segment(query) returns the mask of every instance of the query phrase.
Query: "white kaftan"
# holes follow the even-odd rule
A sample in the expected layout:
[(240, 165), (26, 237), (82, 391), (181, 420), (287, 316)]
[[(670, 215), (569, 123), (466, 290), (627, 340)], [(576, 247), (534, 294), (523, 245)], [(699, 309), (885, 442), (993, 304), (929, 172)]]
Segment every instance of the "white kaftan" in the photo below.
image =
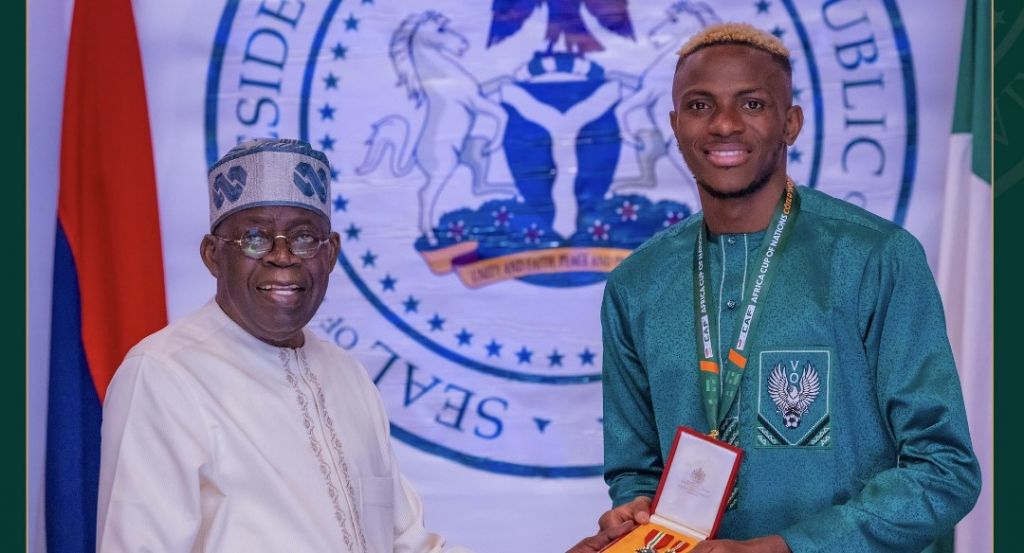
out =
[(228, 318), (213, 300), (200, 310), (143, 340), (128, 353), (109, 386), (104, 405), (97, 538), (99, 552), (336, 552), (340, 553), (441, 552), (444, 540), (423, 528), (420, 500), (399, 472), (390, 444), (388, 421), (376, 389), (360, 364), (343, 351), (305, 331), (305, 346), (296, 349), (275, 347), (256, 339)]

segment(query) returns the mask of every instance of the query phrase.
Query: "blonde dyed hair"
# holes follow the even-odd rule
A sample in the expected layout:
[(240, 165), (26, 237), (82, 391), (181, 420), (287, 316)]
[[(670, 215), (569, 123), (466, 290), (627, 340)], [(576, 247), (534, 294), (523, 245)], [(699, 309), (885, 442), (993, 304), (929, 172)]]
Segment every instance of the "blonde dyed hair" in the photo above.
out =
[(709, 46), (725, 44), (735, 44), (744, 45), (768, 53), (786, 69), (787, 73), (791, 73), (790, 52), (776, 36), (745, 23), (732, 22), (710, 25), (693, 36), (679, 49), (678, 54), (680, 63), (688, 56), (699, 50)]

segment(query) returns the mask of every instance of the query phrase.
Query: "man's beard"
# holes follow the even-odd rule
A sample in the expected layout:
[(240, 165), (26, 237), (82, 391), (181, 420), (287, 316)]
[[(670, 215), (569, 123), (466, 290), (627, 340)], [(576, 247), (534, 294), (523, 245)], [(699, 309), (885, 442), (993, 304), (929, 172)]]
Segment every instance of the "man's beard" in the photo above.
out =
[(732, 191), (724, 191), (716, 189), (706, 182), (700, 179), (694, 174), (693, 177), (698, 186), (706, 192), (713, 198), (721, 200), (725, 200), (743, 198), (751, 196), (763, 189), (769, 182), (775, 169), (779, 165), (778, 161), (780, 155), (785, 155), (784, 151), (786, 146), (785, 142), (780, 141), (780, 146), (775, 155), (770, 166), (763, 171), (744, 187), (738, 190)]
[(733, 191), (723, 191), (716, 189), (704, 181), (699, 179), (694, 174), (694, 178), (699, 187), (716, 199), (723, 200), (743, 198), (754, 195), (766, 186), (772, 175), (772, 169), (766, 169), (763, 173), (759, 175), (743, 188)]

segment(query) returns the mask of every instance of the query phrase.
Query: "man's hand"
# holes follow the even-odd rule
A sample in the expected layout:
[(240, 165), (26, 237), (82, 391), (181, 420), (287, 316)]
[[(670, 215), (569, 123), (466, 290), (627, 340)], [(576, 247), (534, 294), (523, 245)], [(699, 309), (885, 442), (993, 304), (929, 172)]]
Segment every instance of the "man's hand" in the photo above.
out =
[(598, 521), (600, 530), (605, 530), (609, 528), (618, 526), (627, 521), (631, 521), (635, 522), (637, 526), (649, 523), (650, 517), (651, 497), (639, 496), (628, 503), (621, 505), (602, 514)]
[(618, 538), (632, 530), (636, 525), (631, 519), (606, 529), (602, 529), (597, 535), (586, 538), (570, 549), (567, 553), (596, 553), (611, 543)]
[(689, 553), (792, 553), (782, 536), (772, 535), (745, 541), (725, 540), (708, 540), (700, 543)]

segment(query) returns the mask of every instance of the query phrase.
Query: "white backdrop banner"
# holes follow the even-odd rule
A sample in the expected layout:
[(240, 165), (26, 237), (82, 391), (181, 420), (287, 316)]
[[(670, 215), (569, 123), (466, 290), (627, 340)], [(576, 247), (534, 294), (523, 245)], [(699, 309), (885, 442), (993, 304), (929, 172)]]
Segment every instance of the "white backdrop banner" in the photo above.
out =
[[(607, 272), (643, 240), (699, 210), (696, 189), (667, 126), (674, 52), (693, 33), (714, 21), (747, 21), (776, 35), (792, 50), (794, 98), (805, 110), (805, 129), (789, 152), (790, 175), (798, 182), (853, 202), (915, 231), (931, 255), (936, 249), (952, 102), (963, 2), (749, 0), (709, 2), (657, 0), (431, 1), (361, 0), (196, 0), (187, 2), (135, 2), (156, 152), (169, 308), (172, 321), (208, 300), (214, 287), (199, 260), (198, 244), (207, 226), (205, 168), (239, 141), (258, 136), (299, 137), (326, 151), (333, 164), (333, 224), (344, 244), (325, 303), (311, 325), (318, 333), (359, 357), (383, 394), (405, 470), (424, 496), (429, 524), (455, 541), (485, 552), (561, 551), (596, 528), (596, 517), (609, 506), (602, 479), (600, 301)], [(920, 20), (916, 36), (904, 23)]]

